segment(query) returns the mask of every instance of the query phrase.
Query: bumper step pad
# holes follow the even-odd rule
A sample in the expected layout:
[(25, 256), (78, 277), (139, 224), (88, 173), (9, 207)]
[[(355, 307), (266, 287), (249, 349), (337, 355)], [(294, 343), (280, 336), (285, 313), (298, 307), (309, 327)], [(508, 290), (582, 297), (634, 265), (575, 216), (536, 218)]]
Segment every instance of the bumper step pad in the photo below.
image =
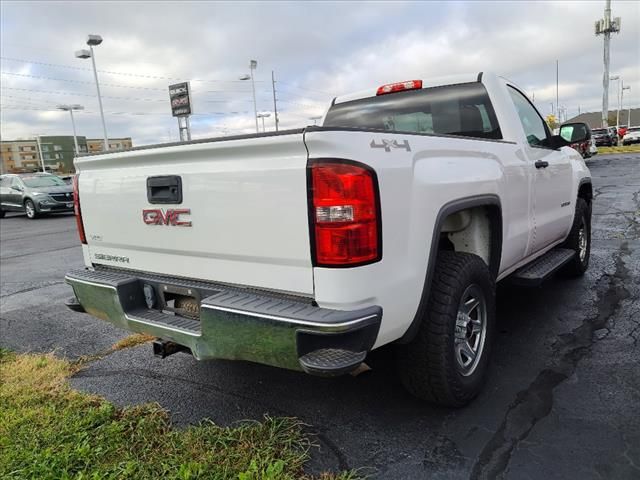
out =
[(342, 375), (350, 372), (359, 366), (364, 360), (366, 356), (367, 352), (355, 352), (347, 350), (334, 348), (324, 348), (309, 353), (299, 358), (300, 364), (304, 371), (311, 374), (330, 376)]
[(511, 283), (522, 286), (537, 286), (567, 263), (572, 260), (575, 254), (573, 250), (561, 248), (554, 248), (529, 264), (516, 271), (510, 278)]

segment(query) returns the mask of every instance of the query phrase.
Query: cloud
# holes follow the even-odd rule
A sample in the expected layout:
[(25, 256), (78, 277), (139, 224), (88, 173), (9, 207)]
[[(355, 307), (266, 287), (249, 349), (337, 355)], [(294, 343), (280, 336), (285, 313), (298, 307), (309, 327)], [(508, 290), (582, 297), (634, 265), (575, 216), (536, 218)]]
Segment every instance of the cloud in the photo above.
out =
[[(314, 123), (309, 118), (323, 113), (334, 96), (404, 79), (434, 77), (465, 72), (494, 71), (513, 80), (534, 97), (543, 114), (548, 114), (555, 99), (555, 61), (560, 65), (559, 100), (570, 112), (600, 109), (602, 90), (602, 38), (593, 35), (593, 22), (602, 16), (603, 2), (296, 2), (6, 2), (2, 2), (1, 39), (2, 71), (0, 90), (2, 97), (0, 134), (6, 139), (37, 133), (66, 133), (72, 131), (67, 113), (52, 111), (59, 103), (82, 103), (87, 110), (77, 114), (78, 134), (100, 138), (102, 130), (90, 61), (75, 59), (72, 52), (83, 47), (87, 33), (100, 33), (105, 41), (95, 50), (109, 136), (132, 136), (136, 145), (177, 140), (177, 122), (169, 113), (167, 85), (180, 80), (192, 80), (195, 114), (191, 120), (194, 138), (249, 132), (255, 129), (250, 83), (237, 78), (248, 71), (248, 59), (257, 59), (256, 86), (258, 110), (273, 110), (270, 70), (275, 70), (281, 129)], [(640, 8), (636, 2), (613, 1), (612, 14), (623, 17), (622, 32), (611, 39), (611, 72), (621, 74), (631, 90), (624, 100), (637, 107), (640, 103)], [(614, 107), (617, 84), (612, 82), (610, 108)], [(264, 122), (273, 130), (273, 116)]]

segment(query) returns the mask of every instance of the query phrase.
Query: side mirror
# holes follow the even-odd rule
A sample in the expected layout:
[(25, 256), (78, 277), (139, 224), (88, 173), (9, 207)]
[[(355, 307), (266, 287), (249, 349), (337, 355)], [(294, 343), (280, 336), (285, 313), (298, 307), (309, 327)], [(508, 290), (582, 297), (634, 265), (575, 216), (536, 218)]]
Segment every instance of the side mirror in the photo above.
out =
[(561, 127), (559, 132), (559, 136), (569, 143), (578, 143), (590, 140), (590, 134), (588, 128), (583, 124), (569, 124)]
[(11, 190), (15, 190), (16, 191), (21, 192), (23, 191), (22, 187), (15, 185), (10, 186)]
[[(559, 149), (564, 146), (569, 146), (571, 142), (567, 142), (562, 136), (558, 135), (554, 135), (550, 137), (549, 138), (547, 147), (554, 149)], [(583, 141), (581, 140), (576, 140), (579, 141)]]

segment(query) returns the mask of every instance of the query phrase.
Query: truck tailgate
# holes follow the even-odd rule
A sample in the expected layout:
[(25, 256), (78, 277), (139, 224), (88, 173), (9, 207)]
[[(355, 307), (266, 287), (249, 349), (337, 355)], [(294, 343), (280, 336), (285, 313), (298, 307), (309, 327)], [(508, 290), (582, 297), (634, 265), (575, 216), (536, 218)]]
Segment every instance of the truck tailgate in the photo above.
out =
[[(88, 257), (91, 263), (123, 268), (303, 294), (313, 294), (313, 278), (308, 227), (306, 165), (307, 157), (302, 131), (293, 131), (284, 134), (220, 140), (81, 157), (76, 160), (82, 214), (88, 245)], [(147, 179), (156, 176), (180, 176), (183, 201), (173, 204), (151, 204), (147, 198)], [(151, 224), (145, 222), (142, 211), (151, 209), (157, 212), (147, 213), (147, 222), (161, 216), (161, 221)], [(186, 210), (174, 222), (165, 220), (176, 210)]]

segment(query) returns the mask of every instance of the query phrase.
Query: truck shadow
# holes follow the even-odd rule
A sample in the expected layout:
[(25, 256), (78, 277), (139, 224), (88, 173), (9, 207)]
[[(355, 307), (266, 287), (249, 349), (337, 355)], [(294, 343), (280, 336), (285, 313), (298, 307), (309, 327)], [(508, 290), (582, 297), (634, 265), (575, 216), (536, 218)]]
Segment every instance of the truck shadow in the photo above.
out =
[(318, 444), (312, 451), (310, 466), (312, 472), (367, 467), (374, 476), (401, 478), (416, 478), (417, 472), (441, 472), (447, 476), (467, 476), (476, 457), (501, 422), (507, 409), (519, 391), (524, 390), (549, 361), (550, 345), (566, 327), (562, 325), (572, 314), (577, 297), (583, 297), (586, 282), (556, 279), (533, 291), (504, 287), (498, 288), (497, 333), (487, 385), (479, 397), (466, 408), (455, 410), (432, 406), (408, 395), (399, 382), (394, 363), (394, 346), (375, 351), (366, 361), (373, 369), (354, 377), (321, 378), (250, 363), (225, 361), (198, 362), (188, 355), (178, 354), (163, 360), (151, 358), (148, 345), (97, 363), (74, 379), (81, 388), (103, 394), (119, 403), (157, 401), (171, 412), (176, 425), (186, 425), (209, 419), (217, 424), (226, 425), (249, 419), (261, 420), (265, 415), (297, 417), (305, 423)]

